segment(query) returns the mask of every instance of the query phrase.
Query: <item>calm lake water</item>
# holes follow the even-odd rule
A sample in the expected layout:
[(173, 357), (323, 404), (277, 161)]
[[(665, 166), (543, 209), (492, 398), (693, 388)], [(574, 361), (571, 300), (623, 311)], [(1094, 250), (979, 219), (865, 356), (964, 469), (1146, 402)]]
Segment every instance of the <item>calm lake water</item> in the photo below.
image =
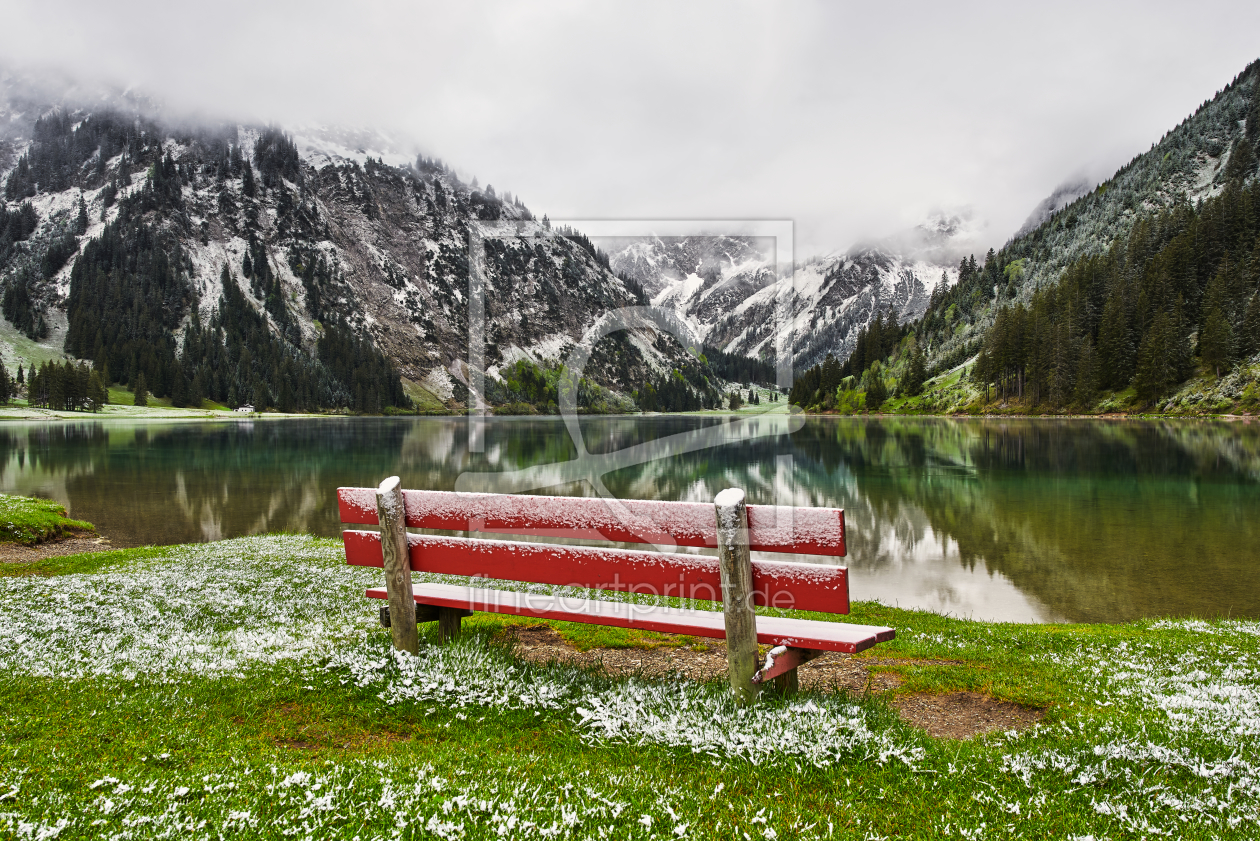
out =
[(411, 488), (512, 490), (590, 495), (594, 480), (619, 497), (710, 500), (725, 486), (744, 487), (750, 502), (838, 506), (847, 509), (852, 597), (982, 619), (1028, 621), (1118, 621), (1164, 615), (1260, 617), (1260, 424), (1189, 421), (867, 419), (827, 418), (791, 421), (780, 414), (732, 424), (715, 417), (588, 418), (582, 420), (583, 458), (559, 419), (492, 418), (471, 442), (466, 419), (315, 419), (168, 423), (108, 421), (0, 424), (0, 486), (5, 492), (49, 497), (64, 503), (74, 517), (94, 522), (115, 546), (193, 542), (281, 530), (337, 536), (336, 486), (370, 486), (395, 473)]

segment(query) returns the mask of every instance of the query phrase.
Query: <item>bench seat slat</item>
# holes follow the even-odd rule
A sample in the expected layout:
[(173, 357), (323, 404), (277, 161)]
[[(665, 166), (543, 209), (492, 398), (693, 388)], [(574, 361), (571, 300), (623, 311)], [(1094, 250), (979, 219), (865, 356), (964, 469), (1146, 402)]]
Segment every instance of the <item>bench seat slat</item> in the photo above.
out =
[[(726, 634), (722, 612), (649, 606), (627, 602), (558, 597), (546, 594), (472, 588), (464, 586), (425, 583), (412, 586), (417, 603), (495, 613), (631, 628), (722, 639)], [(893, 628), (766, 616), (757, 616), (757, 638), (759, 643), (851, 653), (856, 653), (895, 637)], [(383, 599), (388, 597), (384, 588), (367, 589), (367, 597)]]
[[(687, 547), (716, 547), (715, 507), (710, 503), (638, 500), (616, 500), (616, 507), (602, 498), (540, 496), (417, 490), (403, 491), (407, 527), (459, 531), (473, 531), (664, 545), (670, 542)], [(845, 550), (843, 509), (748, 505), (750, 548), (754, 550), (844, 557)], [(342, 523), (377, 525), (375, 488), (338, 488), (338, 499)], [(630, 523), (617, 512), (619, 507), (629, 514)]]
[[(720, 573), (717, 559), (711, 556), (596, 547), (408, 534), (412, 571), (634, 592), (693, 599), (721, 601)], [(846, 567), (777, 561), (753, 561), (754, 604), (761, 606), (829, 613), (849, 613)], [(348, 563), (352, 565), (382, 567), (384, 561), (378, 532), (348, 531), (343, 533)]]

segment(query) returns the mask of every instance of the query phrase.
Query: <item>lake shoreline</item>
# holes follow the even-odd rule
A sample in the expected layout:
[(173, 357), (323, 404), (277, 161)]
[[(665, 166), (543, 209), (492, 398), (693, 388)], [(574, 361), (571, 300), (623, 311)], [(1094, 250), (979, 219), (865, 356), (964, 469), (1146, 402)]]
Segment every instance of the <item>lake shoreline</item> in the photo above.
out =
[(1020, 420), (1024, 419), (1101, 420), (1218, 420), (1249, 422), (1260, 419), (1260, 414), (1179, 414), (1145, 413), (1055, 414), (1047, 413), (970, 413), (966, 412), (946, 413), (867, 413), (849, 414), (838, 412), (802, 412), (803, 416), (811, 418), (868, 418), (891, 419), (981, 419), (996, 420), (1005, 419)]
[[(257, 533), (340, 534), (335, 488), (372, 487), (394, 474), (409, 488), (506, 490), (551, 495), (606, 494), (617, 498), (709, 502), (726, 487), (741, 487), (755, 505), (799, 505), (844, 509), (854, 597), (995, 621), (1118, 621), (1151, 615), (1260, 615), (1260, 588), (1249, 549), (1260, 536), (1252, 514), (1260, 473), (1260, 425), (1243, 418), (1156, 419), (1118, 416), (1081, 418), (923, 418), (870, 415), (841, 420), (773, 415), (735, 416), (582, 417), (583, 456), (559, 418), (405, 418), (346, 417), (336, 422), (300, 417), (136, 418), (10, 421), (0, 424), (0, 474), (4, 491), (55, 500), (110, 538), (114, 546), (192, 544)], [(1195, 557), (1195, 586), (1184, 586), (1186, 557)]]
[[(428, 414), (407, 413), (370, 415), (346, 413), (296, 413), (262, 412), (242, 413), (231, 410), (119, 406), (109, 405), (99, 412), (65, 411), (13, 406), (0, 406), (0, 422), (105, 420), (144, 421), (250, 421), (292, 419), (364, 419), (440, 418), (467, 419), (468, 413)], [(1260, 418), (1260, 414), (1210, 413), (1126, 413), (1122, 412), (1091, 414), (1067, 413), (974, 413), (964, 412), (926, 413), (872, 412), (854, 413), (801, 411), (796, 413), (805, 418), (902, 419), (990, 419), (1032, 420), (1039, 419), (1116, 421), (1121, 420), (1214, 420), (1249, 423)], [(707, 410), (675, 413), (649, 412), (611, 414), (579, 414), (579, 418), (641, 418), (708, 417), (752, 418), (790, 414), (778, 407), (767, 411), (737, 411)], [(563, 419), (559, 414), (536, 414), (532, 415), (485, 415), (485, 421), (526, 419), (531, 420)]]

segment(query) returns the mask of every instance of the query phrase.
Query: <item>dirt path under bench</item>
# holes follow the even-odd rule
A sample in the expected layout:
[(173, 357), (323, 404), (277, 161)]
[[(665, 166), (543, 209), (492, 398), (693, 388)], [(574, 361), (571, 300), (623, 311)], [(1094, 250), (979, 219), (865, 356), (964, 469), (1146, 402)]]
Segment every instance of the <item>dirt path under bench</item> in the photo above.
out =
[[(1044, 711), (970, 692), (960, 692), (937, 695), (924, 693), (902, 694), (894, 693), (902, 681), (895, 675), (870, 670), (873, 665), (951, 665), (953, 661), (858, 657), (830, 652), (799, 667), (798, 673), (800, 689), (827, 691), (843, 689), (853, 693), (888, 693), (888, 700), (906, 722), (937, 738), (964, 739), (993, 732), (1024, 729), (1041, 720)], [(726, 648), (721, 640), (704, 640), (705, 651), (685, 646), (664, 646), (648, 649), (594, 649), (579, 652), (550, 626), (517, 626), (509, 629), (518, 657), (534, 663), (561, 662), (587, 666), (597, 665), (613, 675), (640, 675), (650, 678), (676, 674), (704, 681), (726, 675)]]

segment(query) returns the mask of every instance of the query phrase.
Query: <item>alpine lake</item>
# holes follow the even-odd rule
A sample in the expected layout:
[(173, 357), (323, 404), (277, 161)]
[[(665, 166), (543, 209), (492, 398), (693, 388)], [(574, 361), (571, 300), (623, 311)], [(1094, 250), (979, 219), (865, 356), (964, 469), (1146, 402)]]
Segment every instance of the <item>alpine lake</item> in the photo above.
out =
[(750, 503), (845, 508), (851, 598), (984, 620), (1031, 622), (1118, 622), (1160, 616), (1260, 618), (1260, 423), (1203, 420), (804, 418), (769, 414), (735, 419), (709, 415), (584, 417), (570, 429), (560, 418), (315, 418), (156, 422), (94, 419), (0, 424), (2, 491), (56, 499), (76, 518), (93, 522), (114, 547), (213, 541), (248, 534), (295, 532), (335, 537), (341, 532), (334, 489), (340, 486), (373, 486), (389, 475), (401, 475), (404, 487), (708, 501), (726, 487), (744, 488)]

